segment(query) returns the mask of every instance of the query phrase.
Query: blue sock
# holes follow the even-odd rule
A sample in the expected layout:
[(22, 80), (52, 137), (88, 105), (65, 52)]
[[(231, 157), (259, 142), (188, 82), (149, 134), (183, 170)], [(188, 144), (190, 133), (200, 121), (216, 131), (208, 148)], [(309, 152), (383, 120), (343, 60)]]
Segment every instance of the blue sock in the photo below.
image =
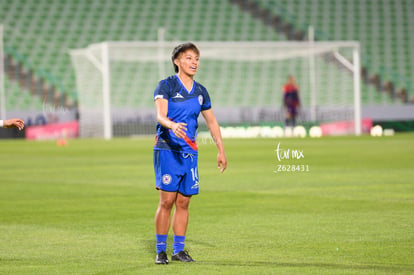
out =
[(185, 241), (185, 236), (175, 236), (174, 234), (173, 239), (173, 254), (175, 254), (183, 250), (184, 249)]
[(160, 235), (156, 234), (156, 253), (158, 254), (162, 251), (166, 252), (167, 244), (167, 239), (168, 235)]

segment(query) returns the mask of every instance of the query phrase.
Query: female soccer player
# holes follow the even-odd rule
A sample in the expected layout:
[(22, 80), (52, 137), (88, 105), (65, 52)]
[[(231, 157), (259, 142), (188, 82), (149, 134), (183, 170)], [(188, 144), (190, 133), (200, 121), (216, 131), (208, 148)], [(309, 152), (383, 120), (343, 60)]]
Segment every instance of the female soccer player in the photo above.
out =
[(155, 90), (154, 96), (157, 118), (157, 134), (155, 142), (153, 159), (156, 181), (156, 187), (159, 191), (159, 204), (155, 215), (156, 245), (157, 254), (155, 264), (169, 264), (166, 252), (168, 234), (170, 226), (171, 209), (175, 206), (172, 222), (173, 234), (173, 252), (171, 260), (175, 261), (190, 262), (194, 261), (184, 249), (184, 244), (189, 215), (188, 210), (191, 197), (199, 193), (198, 162), (198, 156), (196, 140), (196, 131), (198, 127), (197, 119), (201, 111), (204, 118), (218, 149), (217, 164), (222, 173), (226, 168), (227, 162), (219, 125), (211, 108), (211, 104), (208, 92), (202, 85), (193, 80), (198, 69), (200, 52), (194, 44), (190, 43), (179, 44), (173, 51), (172, 56), (173, 66), (177, 74), (160, 81)]

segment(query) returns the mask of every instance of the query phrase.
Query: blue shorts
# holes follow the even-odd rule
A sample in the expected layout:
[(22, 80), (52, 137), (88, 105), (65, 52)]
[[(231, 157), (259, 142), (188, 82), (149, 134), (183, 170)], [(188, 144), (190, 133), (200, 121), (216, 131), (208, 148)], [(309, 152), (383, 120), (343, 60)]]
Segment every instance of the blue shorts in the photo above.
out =
[(166, 150), (154, 150), (153, 157), (154, 168), (156, 180), (156, 189), (169, 192), (178, 192), (186, 196), (195, 195), (199, 193), (199, 183), (197, 163), (198, 163), (198, 156), (195, 154), (183, 153)]

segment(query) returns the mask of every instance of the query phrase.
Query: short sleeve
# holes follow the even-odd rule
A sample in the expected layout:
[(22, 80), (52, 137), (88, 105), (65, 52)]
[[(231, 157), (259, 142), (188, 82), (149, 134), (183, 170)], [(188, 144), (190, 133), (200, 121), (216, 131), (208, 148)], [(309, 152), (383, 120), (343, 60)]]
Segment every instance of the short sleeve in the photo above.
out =
[(158, 99), (159, 98), (167, 99), (167, 101), (170, 97), (170, 90), (166, 80), (161, 80), (163, 81), (160, 81), (155, 89), (154, 94), (154, 101)]
[(211, 102), (210, 97), (206, 89), (203, 86), (203, 101), (201, 106), (201, 110), (203, 111), (206, 110), (211, 109)]

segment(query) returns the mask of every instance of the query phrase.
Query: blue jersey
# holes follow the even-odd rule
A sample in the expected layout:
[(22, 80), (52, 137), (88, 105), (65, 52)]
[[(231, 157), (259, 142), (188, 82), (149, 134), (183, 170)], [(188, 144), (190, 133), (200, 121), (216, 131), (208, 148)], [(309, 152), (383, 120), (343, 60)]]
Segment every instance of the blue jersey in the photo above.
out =
[[(193, 80), (193, 86), (190, 92), (187, 90), (177, 75), (173, 75), (159, 82), (154, 93), (154, 100), (161, 98), (168, 100), (168, 108), (167, 117), (171, 120), (178, 123), (186, 123), (187, 132), (186, 130), (187, 137), (192, 141), (195, 142), (197, 133), (198, 123), (198, 117), (201, 111), (207, 110), (211, 108), (211, 104), (209, 95), (205, 87)], [(157, 135), (154, 150), (167, 150), (197, 154), (197, 151), (193, 149), (186, 143), (184, 139), (177, 137), (171, 130), (164, 127), (157, 123)]]

